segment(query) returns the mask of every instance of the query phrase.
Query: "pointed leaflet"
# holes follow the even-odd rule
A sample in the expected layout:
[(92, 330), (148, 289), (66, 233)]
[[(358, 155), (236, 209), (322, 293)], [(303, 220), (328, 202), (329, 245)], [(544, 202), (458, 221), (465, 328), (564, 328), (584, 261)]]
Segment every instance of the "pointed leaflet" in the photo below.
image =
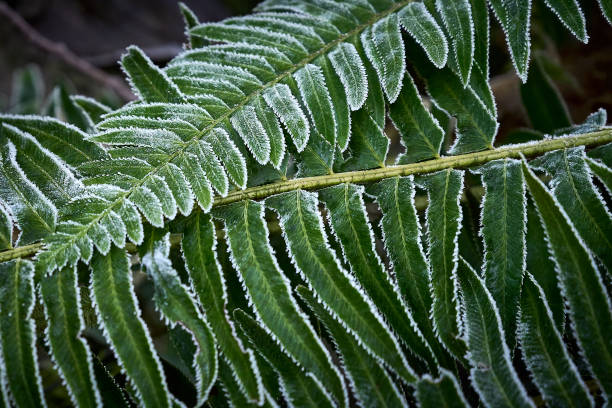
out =
[(308, 283), (317, 297), (337, 320), (354, 335), (366, 350), (395, 371), (406, 376), (406, 364), (399, 345), (379, 314), (375, 311), (374, 307), (358, 285), (342, 266), (329, 246), (323, 227), (323, 222), (317, 208), (318, 202), (316, 194), (299, 190), (271, 197), (266, 200), (266, 206), (275, 210), (279, 215), (280, 224), (287, 243), (288, 250), (296, 268)]
[(491, 162), (475, 171), (481, 174), (485, 193), (482, 203), (480, 236), (482, 236), (484, 245), (484, 257), (483, 274), (486, 285), (498, 307), (508, 346), (513, 351), (515, 344), (516, 318), (526, 260), (526, 246), (525, 242), (526, 222), (526, 199), (520, 160), (505, 159)]
[(12, 248), (13, 221), (8, 211), (2, 201), (0, 199), (0, 250), (8, 249)]
[(467, 357), (471, 366), (470, 379), (486, 406), (529, 407), (534, 407), (518, 377), (512, 365), (509, 350), (504, 341), (504, 333), (498, 311), (494, 301), (481, 278), (477, 274), (464, 260), (460, 258), (457, 276), (461, 293), (463, 317), (465, 327), (468, 350)]
[(379, 364), (379, 360), (365, 353), (358, 340), (345, 330), (344, 326), (336, 320), (324, 306), (317, 301), (312, 293), (306, 287), (298, 286), (297, 291), (302, 299), (312, 310), (320, 321), (324, 324), (334, 341), (341, 356), (341, 361), (360, 406), (365, 407), (392, 407), (405, 406), (406, 404), (395, 385), (387, 373)]
[(268, 230), (263, 218), (263, 206), (253, 201), (247, 200), (219, 208), (215, 212), (215, 216), (224, 219), (227, 240), (231, 249), (232, 261), (239, 273), (240, 278), (255, 312), (260, 320), (282, 346), (283, 350), (327, 387), (339, 404), (344, 405), (346, 390), (338, 372), (331, 362), (331, 358), (317, 338), (305, 315), (299, 310), (291, 293), (288, 281), (280, 270), (268, 241)]
[(474, 25), (470, 3), (468, 0), (436, 0), (436, 7), (441, 16), (453, 42), (453, 49), (456, 60), (458, 64), (462, 83), (465, 87), (469, 82), (472, 68), (474, 53)]
[(607, 190), (609, 194), (612, 194), (612, 171), (609, 167), (602, 163), (596, 160), (590, 159), (592, 158), (587, 158), (586, 160), (591, 170), (604, 185)]
[(612, 0), (598, 0), (601, 9), (604, 16), (609, 23), (612, 24)]
[(61, 114), (56, 116), (63, 119), (66, 122), (71, 124), (88, 133), (92, 133), (94, 130), (94, 125), (91, 119), (85, 110), (84, 110), (77, 104), (72, 99), (68, 93), (64, 85), (60, 85), (55, 88), (54, 96), (57, 96), (57, 107), (60, 107)]
[(75, 167), (85, 162), (92, 160), (98, 160), (108, 158), (108, 155), (102, 146), (87, 140), (87, 134), (73, 126), (52, 118), (42, 117), (36, 116), (0, 115), (0, 123), (9, 124), (33, 136), (42, 146), (55, 154), (68, 164)]
[[(363, 288), (389, 324), (391, 328), (405, 344), (418, 356), (432, 366), (436, 365), (433, 355), (411, 315), (404, 304), (375, 250), (373, 233), (368, 222), (362, 195), (364, 187), (348, 184), (340, 184), (320, 191), (320, 198), (325, 203), (334, 233), (337, 237), (342, 247), (344, 257), (349, 264), (353, 273)], [(407, 366), (397, 373), (408, 383), (413, 380), (412, 370)]]
[(334, 114), (334, 108), (329, 91), (321, 68), (312, 64), (307, 64), (293, 75), (297, 84), (302, 100), (307, 109), (310, 116), (312, 126), (333, 146), (335, 146), (337, 135), (337, 126)]
[(441, 68), (446, 65), (448, 52), (448, 44), (445, 35), (434, 18), (429, 12), (424, 4), (419, 2), (412, 2), (398, 12), (399, 23), (408, 33), (424, 50), (431, 61), (437, 68)]
[(0, 144), (6, 144), (9, 139), (14, 145), (17, 151), (16, 158), (18, 164), (28, 178), (55, 206), (59, 207), (81, 193), (84, 188), (82, 184), (75, 176), (72, 170), (53, 154), (43, 147), (30, 135), (10, 125), (3, 125), (0, 137)]
[(329, 58), (344, 87), (346, 94), (348, 104), (353, 111), (360, 109), (366, 99), (368, 90), (367, 81), (368, 81), (363, 63), (354, 45), (350, 43), (341, 43), (329, 53)]
[(580, 6), (576, 0), (545, 0), (546, 5), (556, 14), (559, 19), (570, 31), (575, 36), (584, 43), (587, 43), (589, 39), (586, 28), (585, 18)]
[(395, 101), (402, 87), (402, 81), (406, 68), (404, 45), (401, 36), (398, 17), (396, 13), (393, 13), (375, 23), (371, 28), (367, 28), (361, 35), (361, 42), (368, 58), (375, 69), (383, 89), (390, 103)]
[(223, 163), (227, 173), (230, 178), (239, 188), (243, 189), (246, 187), (247, 179), (247, 171), (245, 159), (228, 135), (227, 131), (221, 128), (216, 128), (211, 131), (207, 140), (212, 147), (214, 152)]
[(527, 79), (527, 73), (529, 64), (530, 50), (530, 23), (532, 0), (488, 0), (499, 21), (506, 35), (506, 39), (509, 47), (512, 60), (518, 75), (524, 83)]
[(523, 161), (523, 169), (529, 190), (536, 204), (548, 238), (548, 243), (554, 258), (561, 287), (567, 302), (573, 330), (586, 361), (590, 364), (590, 370), (598, 380), (607, 399), (612, 396), (612, 378), (609, 374), (612, 370), (612, 333), (609, 329), (612, 325), (612, 315), (610, 302), (606, 295), (600, 275), (594, 261), (565, 212), (556, 200)]
[(399, 164), (404, 164), (432, 158), (439, 157), (441, 145), (444, 136), (444, 132), (432, 115), (428, 112), (423, 104), (413, 80), (409, 73), (406, 73), (402, 89), (396, 101), (390, 105), (389, 115), (394, 125), (399, 131), (401, 138), (401, 143), (406, 147), (406, 152), (400, 155), (397, 160)]
[(87, 114), (94, 124), (96, 124), (101, 121), (103, 115), (107, 114), (111, 112), (111, 108), (92, 98), (86, 96), (80, 95), (73, 95), (69, 97), (74, 101), (74, 103), (77, 105)]
[[(16, 149), (12, 142), (8, 141), (0, 147), (0, 197), (8, 207), (15, 218), (21, 232), (19, 239), (19, 244), (24, 245), (38, 240), (53, 232), (56, 224), (57, 212), (55, 207), (25, 175), (16, 161)], [(3, 126), (2, 132), (6, 131), (6, 127)]]
[(487, 4), (487, 0), (470, 0), (474, 27), (474, 67), (483, 72), (486, 81), (488, 81), (489, 75), (489, 59), (490, 37), (490, 25), (489, 12)]
[(247, 105), (235, 113), (230, 119), (233, 127), (238, 133), (257, 161), (263, 165), (269, 161), (270, 157), (270, 139), (257, 115), (254, 107)]
[(199, 163), (212, 187), (217, 191), (219, 195), (223, 197), (227, 195), (229, 187), (229, 182), (225, 171), (220, 161), (216, 155), (211, 145), (207, 142), (203, 140), (199, 140), (196, 144), (193, 144), (189, 150), (191, 152), (198, 158)]
[(189, 41), (189, 45), (191, 49), (203, 47), (206, 45), (206, 41), (196, 36), (192, 36), (189, 31), (192, 28), (200, 24), (199, 20), (195, 13), (183, 2), (179, 2), (178, 5), (184, 21), (185, 25), (185, 35)]
[(101, 327), (123, 369), (134, 386), (141, 405), (148, 407), (169, 407), (170, 401), (164, 374), (147, 329), (140, 315), (140, 311), (135, 295), (128, 258), (125, 250), (113, 247), (107, 255), (103, 256), (97, 253), (93, 257), (91, 263), (91, 288), (90, 293), (93, 297)]
[(435, 69), (427, 62), (421, 50), (412, 46), (409, 53), (413, 56), (412, 61), (419, 73), (425, 81), (428, 92), (432, 99), (435, 106), (451, 116), (457, 118), (456, 139), (450, 150), (450, 154), (459, 154), (492, 148), (494, 138), (497, 132), (498, 125), (492, 114), (470, 86), (464, 87), (459, 79), (449, 68)]
[(593, 406), (593, 401), (577, 369), (569, 355), (561, 335), (556, 328), (552, 318), (552, 314), (545, 299), (544, 293), (533, 277), (528, 274), (523, 284), (518, 331), (523, 358), (546, 402), (550, 406), (565, 406), (584, 407)]
[(550, 184), (552, 193), (564, 209), (572, 223), (588, 247), (602, 262), (608, 271), (612, 271), (612, 217), (603, 200), (592, 180), (583, 147), (579, 147), (551, 152), (536, 160), (532, 165), (543, 169), (552, 177)]
[(436, 333), (443, 344), (460, 362), (464, 358), (466, 349), (463, 340), (459, 337), (458, 316), (457, 282), (456, 275), (458, 255), (458, 238), (462, 215), (459, 203), (463, 185), (463, 172), (456, 170), (444, 170), (425, 177), (419, 181), (427, 190), (429, 202), (426, 212), (428, 251), (428, 257), (430, 265), (430, 275), (429, 279), (433, 301), (431, 311), (431, 315)]
[[(196, 156), (186, 153), (188, 154), (184, 154), (179, 166), (183, 172), (201, 209), (205, 212), (209, 211), (212, 205), (213, 197), (213, 191), (204, 171), (201, 166)], [(133, 199), (133, 193), (131, 197)]]
[(460, 408), (469, 406), (461, 390), (461, 387), (457, 380), (452, 373), (442, 368), (441, 375), (438, 379), (434, 379), (427, 375), (423, 376), (416, 385), (416, 398), (421, 408), (437, 408), (443, 406), (449, 408)]
[(356, 47), (365, 67), (368, 80), (368, 94), (362, 109), (351, 113), (352, 125), (353, 130), (347, 152), (349, 157), (342, 167), (342, 171), (359, 170), (378, 167), (384, 167), (390, 142), (389, 138), (384, 133), (386, 117), (384, 95), (374, 69), (369, 62), (361, 44), (357, 42)]
[(186, 101), (178, 88), (168, 77), (164, 72), (160, 69), (136, 46), (131, 46), (127, 48), (127, 53), (122, 56), (121, 61), (121, 65), (127, 75), (133, 90), (140, 98), (144, 102), (159, 102), (178, 103)]
[(131, 193), (130, 197), (131, 201), (135, 204), (146, 219), (152, 226), (161, 227), (164, 225), (163, 216), (163, 211), (159, 200), (155, 194), (148, 188), (144, 186), (140, 186)]
[(556, 130), (562, 128), (568, 128), (571, 124), (571, 118), (567, 107), (558, 89), (545, 70), (542, 61), (542, 57), (538, 56), (534, 58), (533, 65), (529, 73), (527, 82), (520, 86), (521, 99), (532, 125), (534, 129), (546, 133), (551, 133)]
[(11, 399), (17, 407), (46, 407), (37, 358), (35, 324), (31, 314), (35, 306), (34, 287), (34, 265), (28, 261), (19, 259), (0, 263), (0, 285), (3, 289), (0, 293), (0, 359), (2, 367), (2, 388), (7, 387), (10, 392)]
[(253, 103), (257, 116), (270, 140), (270, 163), (275, 168), (280, 168), (285, 155), (286, 148), (284, 134), (277, 118), (273, 110), (269, 109), (263, 98), (264, 97), (257, 97)]
[(162, 240), (153, 243), (153, 250), (144, 255), (142, 262), (154, 283), (155, 291), (154, 299), (156, 307), (167, 322), (171, 325), (179, 324), (192, 334), (194, 342), (197, 346), (197, 352), (194, 358), (194, 364), (197, 374), (198, 406), (205, 402), (217, 376), (217, 359), (216, 342), (208, 323), (204, 318), (192, 296), (186, 287), (182, 285), (179, 277), (168, 258), (170, 246), (168, 233)]
[(392, 265), (399, 291), (410, 309), (419, 328), (434, 352), (439, 362), (445, 366), (448, 361), (446, 352), (442, 350), (436, 337), (432, 321), (429, 317), (432, 305), (428, 271), (429, 267), (424, 255), (421, 240), (421, 230), (414, 204), (415, 190), (412, 177), (396, 177), (381, 181), (367, 189), (368, 193), (374, 196), (382, 212), (381, 227), (383, 234), (383, 241)]
[(85, 327), (82, 314), (80, 292), (78, 285), (75, 267), (66, 267), (51, 275), (43, 277), (40, 283), (40, 291), (48, 324), (45, 333), (46, 340), (51, 351), (50, 355), (58, 368), (67, 386), (73, 405), (81, 407), (95, 407), (101, 405), (101, 398), (94, 376), (92, 357), (86, 342), (80, 335)]
[(186, 225), (182, 241), (182, 249), (186, 267), (193, 288), (198, 297), (199, 303), (204, 310), (219, 346), (248, 400), (255, 402), (262, 401), (263, 397), (258, 368), (252, 350), (245, 349), (237, 336), (226, 312), (227, 296), (226, 283), (216, 256), (216, 241), (214, 225), (209, 216), (197, 211)]
[(336, 125), (336, 142), (339, 148), (344, 151), (349, 143), (351, 130), (350, 109), (348, 104), (344, 87), (334, 68), (326, 56), (320, 56), (315, 59), (315, 64), (321, 68), (323, 73), (332, 104), (334, 117)]
[(549, 251), (547, 240), (544, 229), (539, 216), (531, 198), (528, 203), (527, 212), (527, 235), (526, 240), (527, 254), (526, 259), (528, 271), (536, 280), (544, 292), (548, 306), (551, 310), (556, 327), (560, 333), (564, 333), (565, 323), (565, 308), (563, 296), (559, 288), (559, 281), (555, 268), (555, 263)]
[(234, 318), (252, 345), (274, 369), (278, 374), (281, 391), (290, 407), (330, 407), (334, 406), (327, 395), (323, 390), (323, 384), (310, 373), (306, 374), (288, 357), (268, 333), (251, 317), (240, 309), (235, 309)]
[[(257, 406), (251, 403), (246, 399), (236, 378), (233, 370), (224, 357), (225, 356), (220, 356), (219, 361), (219, 373), (218, 384), (222, 389), (225, 400), (224, 403), (232, 407), (240, 407)], [(208, 405), (217, 406), (212, 404), (211, 397), (208, 401)]]
[(287, 85), (283, 84), (278, 84), (264, 91), (263, 96), (266, 102), (272, 109), (279, 119), (291, 137), (298, 152), (301, 152), (307, 144), (310, 134), (310, 127), (308, 121), (297, 100), (293, 95)]

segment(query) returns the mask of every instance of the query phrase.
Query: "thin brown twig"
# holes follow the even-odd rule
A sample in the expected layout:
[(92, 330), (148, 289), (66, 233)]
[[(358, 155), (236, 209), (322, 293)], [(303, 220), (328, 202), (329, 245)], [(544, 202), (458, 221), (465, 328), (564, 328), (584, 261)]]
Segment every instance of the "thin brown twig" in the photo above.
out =
[(98, 82), (102, 85), (113, 90), (118, 96), (127, 101), (134, 99), (134, 95), (126, 84), (120, 79), (97, 68), (90, 63), (81, 58), (68, 49), (65, 44), (52, 41), (45, 37), (27, 22), (16, 12), (4, 2), (0, 0), (0, 15), (5, 17), (18, 29), (20, 30), (31, 43), (45, 51), (57, 57), (65, 63), (88, 77)]

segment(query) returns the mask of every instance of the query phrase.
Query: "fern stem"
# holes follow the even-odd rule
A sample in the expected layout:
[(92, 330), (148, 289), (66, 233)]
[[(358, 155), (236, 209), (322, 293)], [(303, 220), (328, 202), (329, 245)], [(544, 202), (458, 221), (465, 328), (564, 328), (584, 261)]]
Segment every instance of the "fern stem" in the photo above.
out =
[[(483, 151), (453, 156), (448, 156), (421, 162), (359, 171), (355, 171), (280, 181), (275, 183), (230, 192), (226, 197), (216, 197), (212, 207), (217, 207), (248, 199), (258, 200), (280, 193), (299, 189), (314, 190), (344, 183), (369, 183), (392, 177), (432, 173), (443, 169), (472, 167), (482, 165), (491, 161), (506, 158), (518, 158), (522, 155), (529, 157), (538, 156), (550, 151), (580, 146), (586, 146), (591, 147), (612, 142), (612, 128), (606, 128), (599, 131), (507, 146)], [(36, 243), (0, 252), (0, 263), (13, 259), (31, 256), (43, 248), (43, 243)], [(171, 245), (180, 240), (181, 234), (171, 234)], [(126, 243), (127, 252), (136, 252), (136, 246), (130, 243)]]
[(216, 197), (213, 206), (225, 205), (247, 199), (262, 199), (272, 195), (297, 189), (314, 190), (343, 183), (367, 183), (398, 176), (430, 173), (449, 168), (461, 168), (478, 166), (494, 160), (506, 158), (519, 158), (521, 154), (527, 157), (537, 156), (551, 151), (579, 146), (594, 146), (612, 142), (612, 129), (608, 128), (594, 132), (567, 136), (535, 142), (530, 142), (477, 152), (453, 156), (448, 156), (411, 164), (392, 166), (360, 171), (354, 171), (318, 176), (287, 180), (265, 185), (230, 192), (226, 197)]

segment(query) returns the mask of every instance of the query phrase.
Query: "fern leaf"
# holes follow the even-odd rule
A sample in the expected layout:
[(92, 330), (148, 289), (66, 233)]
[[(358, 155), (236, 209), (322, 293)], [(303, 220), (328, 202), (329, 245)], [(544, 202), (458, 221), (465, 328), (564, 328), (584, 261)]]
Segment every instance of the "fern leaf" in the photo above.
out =
[(310, 132), (310, 127), (307, 119), (300, 107), (297, 100), (292, 94), (288, 86), (284, 84), (279, 84), (270, 88), (264, 92), (263, 96), (266, 102), (278, 117), (291, 137), (298, 152), (302, 152), (309, 140)]
[[(193, 208), (193, 194), (190, 186), (187, 181), (183, 172), (175, 165), (170, 163), (167, 167), (160, 172), (160, 178), (162, 178), (167, 185), (171, 192), (171, 196), (173, 197), (177, 207), (181, 214), (185, 215), (189, 215)], [(221, 188), (223, 187), (222, 178), (221, 179)], [(211, 159), (212, 166), (215, 163)]]
[(18, 407), (47, 407), (43, 396), (42, 381), (39, 371), (36, 350), (36, 333), (34, 321), (32, 315), (35, 303), (34, 290), (34, 267), (31, 262), (19, 259), (0, 263), (0, 286), (5, 289), (0, 292), (0, 308), (2, 315), (0, 322), (0, 363), (2, 389), (5, 401), (9, 399)]
[[(226, 172), (217, 156), (215, 154), (214, 150), (210, 144), (204, 140), (200, 140), (198, 143), (194, 145), (188, 150), (195, 155), (210, 184), (219, 195), (223, 197), (227, 195), (229, 187), (229, 181)], [(174, 217), (168, 217), (171, 219)]]
[(395, 13), (390, 15), (380, 20), (370, 28), (364, 30), (361, 36), (361, 42), (368, 58), (372, 65), (375, 69), (383, 89), (390, 103), (394, 103), (402, 87), (403, 78), (406, 68), (404, 47), (401, 35), (398, 17)]
[(546, 5), (556, 14), (559, 19), (568, 29), (574, 36), (584, 43), (587, 43), (589, 38), (586, 29), (585, 18), (580, 6), (576, 0), (545, 0)]
[(140, 103), (138, 104), (129, 104), (117, 110), (104, 115), (104, 120), (96, 126), (101, 129), (112, 127), (122, 127), (126, 118), (132, 119), (134, 127), (148, 127), (157, 128), (162, 124), (164, 129), (168, 124), (186, 122), (192, 125), (196, 130), (204, 128), (211, 124), (212, 118), (208, 112), (203, 108), (193, 104), (151, 103)]
[(429, 12), (424, 4), (419, 2), (414, 2), (409, 4), (398, 13), (399, 23), (408, 33), (423, 49), (426, 53), (430, 61), (438, 68), (442, 68), (446, 65), (448, 53), (448, 44), (445, 35), (434, 18)]
[(321, 68), (312, 64), (308, 64), (295, 73), (294, 77), (302, 99), (308, 111), (312, 125), (320, 135), (324, 137), (332, 146), (335, 146), (337, 138), (337, 125), (334, 113), (333, 103)]
[(462, 300), (463, 318), (465, 323), (466, 339), (468, 347), (468, 353), (467, 357), (472, 367), (470, 371), (471, 381), (485, 403), (489, 406), (527, 407), (534, 407), (512, 366), (509, 350), (504, 341), (504, 334), (499, 313), (494, 301), (481, 278), (477, 274), (464, 260), (460, 259), (457, 274)]
[(612, 381), (608, 374), (612, 368), (612, 337), (607, 328), (612, 326), (612, 311), (599, 272), (592, 258), (566, 214), (557, 201), (523, 162), (523, 169), (529, 190), (536, 204), (548, 238), (549, 247), (554, 258), (559, 279), (564, 296), (567, 300), (572, 327), (584, 356), (592, 372), (598, 380), (605, 395), (609, 399), (612, 394)]
[(184, 97), (176, 85), (168, 77), (165, 73), (161, 70), (136, 46), (129, 46), (125, 55), (121, 57), (121, 66), (128, 76), (128, 80), (132, 86), (135, 93), (145, 102), (158, 102), (177, 103), (184, 102)]
[(450, 408), (455, 408), (468, 407), (469, 405), (461, 391), (460, 385), (452, 373), (446, 370), (441, 370), (441, 375), (438, 379), (434, 379), (427, 375), (422, 378), (416, 385), (416, 397), (421, 408), (434, 408), (443, 406)]
[(587, 163), (590, 169), (595, 176), (603, 183), (609, 194), (612, 194), (612, 170), (604, 164), (590, 158), (587, 158)]
[(322, 382), (340, 404), (345, 406), (346, 390), (338, 372), (331, 362), (331, 358), (315, 335), (305, 316), (298, 308), (292, 295), (287, 281), (276, 262), (273, 252), (268, 242), (268, 231), (263, 219), (263, 206), (253, 201), (244, 201), (215, 210), (215, 216), (223, 219), (234, 265), (239, 272), (240, 278), (259, 320), (268, 328), (285, 352)]
[(278, 169), (281, 167), (285, 154), (286, 146), (283, 132), (276, 115), (273, 110), (268, 109), (265, 100), (261, 97), (256, 99), (253, 103), (256, 111), (257, 116), (270, 140), (270, 163), (274, 168)]
[(68, 164), (75, 167), (85, 162), (93, 160), (98, 160), (108, 158), (106, 151), (100, 146), (87, 140), (87, 134), (75, 127), (51, 118), (34, 116), (0, 115), (0, 122), (6, 124), (13, 126), (30, 135), (36, 139), (42, 146), (55, 154)]
[(431, 311), (431, 315), (436, 333), (442, 343), (457, 359), (462, 360), (465, 354), (465, 345), (460, 336), (458, 323), (459, 319), (456, 269), (458, 257), (458, 238), (462, 215), (459, 199), (463, 185), (463, 172), (455, 170), (446, 170), (427, 176), (418, 182), (427, 189), (429, 201), (426, 213), (428, 249), (428, 258), (430, 266), (429, 279), (433, 301)]
[(418, 91), (410, 75), (407, 72), (402, 89), (396, 101), (390, 106), (389, 115), (394, 125), (398, 130), (401, 136), (401, 142), (406, 148), (406, 152), (399, 156), (397, 162), (403, 164), (438, 157), (444, 133), (442, 129), (434, 118), (425, 108), (418, 94)]
[[(179, 166), (182, 170), (200, 207), (203, 211), (208, 212), (212, 206), (213, 196), (212, 188), (206, 176), (206, 174), (202, 168), (197, 157), (192, 154), (185, 154), (181, 161)], [(134, 194), (132, 192), (132, 199)], [(154, 224), (152, 225), (159, 226)]]
[(246, 106), (235, 114), (231, 119), (232, 125), (241, 137), (257, 161), (263, 165), (269, 161), (271, 148), (270, 145), (270, 139), (258, 117), (254, 107), (250, 106)]
[[(57, 215), (57, 211), (55, 207), (26, 176), (17, 162), (15, 145), (9, 141), (0, 147), (0, 175), (0, 197), (9, 207), (21, 230), (21, 234), (18, 240), (18, 244), (28, 244), (49, 235), (55, 230)], [(2, 133), (9, 131), (3, 124)]]
[(506, 39), (510, 50), (510, 54), (516, 71), (522, 81), (526, 83), (529, 63), (530, 51), (530, 23), (532, 0), (488, 0), (506, 35)]
[(86, 96), (80, 95), (72, 95), (70, 97), (76, 105), (85, 112), (93, 123), (96, 124), (102, 120), (102, 116), (111, 112), (111, 108), (104, 104), (92, 98)]
[(358, 343), (330, 313), (315, 298), (312, 292), (301, 285), (296, 289), (302, 299), (310, 308), (325, 326), (332, 337), (341, 355), (341, 360), (353, 389), (361, 406), (394, 407), (407, 405), (405, 401), (391, 379), (376, 359), (365, 353)]
[(235, 375), (240, 388), (250, 402), (261, 402), (263, 398), (263, 392), (258, 368), (252, 350), (244, 348), (231, 323), (226, 311), (227, 297), (226, 284), (216, 257), (216, 241), (214, 231), (214, 226), (208, 215), (196, 212), (186, 227), (182, 241), (182, 250), (191, 283), (205, 312), (216, 339), (223, 354)]
[(471, 6), (469, 0), (436, 0), (436, 7), (453, 42), (453, 48), (454, 56), (459, 68), (461, 81), (465, 87), (469, 83), (472, 68), (474, 53), (474, 24), (472, 16)]
[(95, 407), (103, 403), (95, 381), (92, 358), (86, 342), (81, 336), (85, 326), (83, 320), (80, 295), (75, 268), (71, 267), (65, 267), (53, 275), (45, 277), (41, 280), (40, 291), (48, 323), (45, 333), (46, 341), (51, 351), (51, 356), (58, 368), (70, 392), (71, 399), (75, 406), (86, 407)]
[(410, 309), (419, 328), (441, 364), (445, 366), (450, 366), (446, 352), (440, 348), (431, 320), (429, 317), (432, 305), (428, 274), (429, 266), (425, 257), (421, 243), (421, 231), (414, 204), (415, 190), (412, 177), (398, 177), (382, 181), (368, 188), (368, 193), (374, 196), (382, 212), (381, 226), (383, 233), (385, 247), (389, 256), (395, 275), (399, 291)]
[[(344, 257), (349, 264), (353, 273), (363, 288), (388, 322), (391, 328), (406, 345), (417, 355), (428, 363), (435, 366), (435, 360), (431, 350), (424, 339), (412, 316), (403, 303), (396, 287), (391, 281), (387, 273), (383, 268), (381, 261), (374, 248), (374, 238), (368, 222), (362, 195), (363, 187), (347, 184), (326, 188), (320, 192), (320, 198), (325, 203), (334, 233), (342, 246)], [(396, 368), (398, 375), (408, 382), (413, 380), (414, 376), (410, 367), (405, 363), (403, 367)]]
[(216, 128), (211, 131), (208, 141), (217, 157), (222, 161), (226, 170), (227, 174), (234, 183), (240, 188), (245, 189), (247, 182), (247, 168), (245, 159), (229, 136), (226, 130), (220, 128)]
[(295, 363), (284, 353), (282, 349), (254, 319), (240, 309), (235, 309), (234, 318), (252, 345), (274, 369), (278, 374), (281, 391), (290, 407), (330, 407), (334, 406), (324, 390), (326, 386), (312, 375), (305, 375)]
[(548, 153), (532, 163), (532, 167), (544, 169), (552, 178), (550, 182), (552, 193), (561, 205), (587, 246), (602, 262), (608, 270), (612, 272), (612, 216), (604, 204), (603, 198), (593, 184), (589, 168), (585, 160), (584, 148), (573, 148)]
[(610, 0), (598, 0), (601, 9), (604, 16), (608, 22), (612, 25), (612, 1)]
[(353, 111), (360, 109), (363, 105), (366, 99), (368, 90), (368, 81), (363, 63), (354, 45), (349, 43), (341, 43), (329, 54), (329, 58), (344, 87), (348, 104)]
[(490, 22), (489, 13), (487, 5), (487, 0), (470, 0), (472, 17), (473, 17), (474, 29), (474, 68), (478, 68), (482, 72), (488, 82), (489, 76), (489, 59), (490, 37)]
[(154, 300), (157, 308), (163, 317), (172, 325), (181, 324), (192, 334), (194, 342), (197, 346), (197, 352), (193, 363), (197, 371), (198, 406), (203, 405), (217, 377), (218, 364), (216, 346), (216, 342), (208, 323), (201, 314), (191, 294), (181, 283), (178, 275), (168, 259), (169, 251), (169, 233), (162, 240), (154, 243), (154, 249), (143, 257), (142, 262), (154, 282), (155, 290)]
[(484, 257), (483, 274), (485, 283), (497, 305), (506, 337), (507, 346), (513, 351), (515, 343), (516, 320), (524, 271), (526, 266), (526, 246), (525, 242), (526, 222), (526, 195), (520, 161), (505, 159), (500, 161), (493, 161), (482, 167), (478, 171), (482, 176), (482, 180), (485, 190), (485, 195), (482, 203), (481, 224), (480, 233), (483, 239), (484, 247)]
[(593, 401), (566, 349), (552, 319), (552, 314), (546, 302), (544, 293), (531, 275), (524, 280), (521, 298), (521, 307), (518, 332), (523, 353), (527, 366), (532, 373), (535, 381), (542, 393), (547, 404), (554, 406), (593, 406)]
[(124, 250), (113, 247), (107, 255), (95, 254), (91, 262), (91, 290), (100, 324), (116, 355), (123, 369), (134, 386), (137, 395), (143, 406), (168, 407), (170, 403), (170, 399), (166, 385), (165, 377), (158, 357), (154, 350), (150, 336), (141, 317), (135, 296), (128, 258)]
[(9, 139), (15, 147), (17, 163), (26, 176), (28, 180), (38, 188), (44, 196), (48, 198), (56, 207), (60, 207), (74, 197), (80, 194), (84, 188), (81, 182), (77, 179), (72, 171), (56, 156), (43, 147), (30, 135), (10, 125), (3, 125), (2, 131), (0, 135), (0, 143), (5, 145)]
[(189, 34), (189, 30), (194, 27), (200, 24), (198, 18), (195, 14), (187, 5), (182, 2), (179, 2), (178, 5), (185, 24), (185, 33), (189, 41), (190, 48), (197, 48), (201, 47), (205, 45), (205, 41), (200, 38), (194, 37)]
[(12, 243), (13, 241), (12, 237), (13, 231), (13, 220), (8, 210), (0, 199), (0, 250), (9, 249), (13, 247)]
[(320, 56), (315, 60), (315, 64), (321, 68), (333, 106), (333, 113), (336, 126), (336, 143), (343, 152), (349, 143), (351, 132), (351, 112), (348, 104), (344, 87), (330, 61), (326, 57)]
[[(156, 227), (161, 227), (164, 226), (162, 205), (156, 195), (148, 188), (144, 186), (139, 186), (131, 195), (131, 201), (136, 205), (147, 221)], [(198, 174), (199, 177), (202, 174)]]
[(273, 209), (279, 214), (280, 224), (287, 243), (288, 250), (297, 269), (303, 276), (316, 295), (334, 317), (353, 334), (366, 350), (395, 371), (401, 373), (406, 371), (406, 363), (399, 345), (370, 300), (354, 280), (343, 268), (329, 246), (323, 227), (323, 222), (317, 210), (318, 202), (316, 194), (299, 190), (294, 192), (285, 193), (266, 199), (266, 206)]
[(448, 68), (440, 70), (435, 70), (415, 58), (415, 65), (419, 72), (423, 76), (427, 86), (427, 90), (436, 106), (457, 119), (456, 139), (450, 150), (450, 154), (459, 154), (492, 148), (493, 141), (497, 132), (498, 125), (493, 115), (470, 86), (464, 87), (458, 77)]
[(559, 280), (555, 271), (555, 264), (550, 254), (544, 229), (539, 216), (532, 200), (529, 200), (527, 211), (527, 237), (526, 241), (527, 245), (527, 269), (536, 280), (538, 284), (544, 292), (546, 301), (551, 311), (557, 330), (563, 334), (565, 327), (565, 306), (563, 297), (559, 287)]

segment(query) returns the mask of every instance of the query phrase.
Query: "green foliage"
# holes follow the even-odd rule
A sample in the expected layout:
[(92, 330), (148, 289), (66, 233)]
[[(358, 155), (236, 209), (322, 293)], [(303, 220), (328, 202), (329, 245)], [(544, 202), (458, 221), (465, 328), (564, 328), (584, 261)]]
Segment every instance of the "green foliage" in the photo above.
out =
[[(516, 146), (494, 147), (499, 124), (489, 77), (490, 15), (486, 0), (346, 0), (266, 0), (250, 15), (204, 24), (182, 3), (189, 48), (161, 68), (136, 47), (129, 47), (120, 63), (138, 99), (114, 111), (95, 100), (55, 89), (40, 117), (42, 92), (35, 68), (19, 75), (12, 114), (0, 115), (0, 389), (2, 406), (44, 406), (57, 400), (48, 384), (60, 384), (64, 405), (107, 406), (361, 406), (532, 406), (541, 401), (550, 406), (604, 405), (612, 396), (612, 311), (608, 287), (611, 259), (612, 132), (603, 109), (574, 126), (558, 92), (538, 62), (529, 69), (532, 0), (489, 0), (490, 7), (505, 32), (512, 60), (521, 79), (524, 105), (538, 136)], [(578, 39), (587, 41), (585, 16), (575, 0), (542, 0)], [(604, 15), (610, 17), (610, 1), (599, 1)]]

